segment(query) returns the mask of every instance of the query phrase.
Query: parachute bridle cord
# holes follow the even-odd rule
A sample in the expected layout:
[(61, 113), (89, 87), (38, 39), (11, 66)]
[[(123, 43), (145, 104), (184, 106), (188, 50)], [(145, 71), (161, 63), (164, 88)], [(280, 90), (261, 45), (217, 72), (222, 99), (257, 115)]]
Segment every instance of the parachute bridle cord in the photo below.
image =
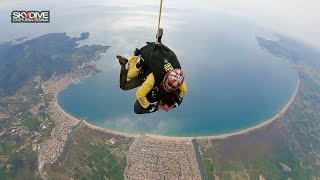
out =
[[(163, 0), (160, 0), (160, 8), (158, 21), (157, 34), (159, 33), (160, 25), (161, 16), (162, 12), (162, 4)], [(158, 36), (156, 39), (156, 44), (159, 44), (158, 40)]]
[[(160, 23), (162, 11), (162, 4), (163, 0), (160, 0), (160, 8), (158, 21), (157, 34), (158, 36), (158, 34), (160, 30)], [(157, 40), (159, 40), (157, 36), (156, 36), (156, 40), (151, 52), (149, 56), (149, 59), (151, 59), (152, 52), (153, 52), (155, 48), (158, 44), (163, 45)], [(151, 62), (150, 60), (149, 63), (150, 67), (154, 67)]]

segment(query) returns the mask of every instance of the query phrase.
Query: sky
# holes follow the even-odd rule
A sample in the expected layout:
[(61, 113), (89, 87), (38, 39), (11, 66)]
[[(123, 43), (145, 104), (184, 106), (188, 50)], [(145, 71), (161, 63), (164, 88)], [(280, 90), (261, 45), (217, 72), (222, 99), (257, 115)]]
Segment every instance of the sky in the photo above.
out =
[[(320, 13), (319, 9), (320, 5), (320, 0), (240, 0), (208, 0), (194, 1), (190, 0), (182, 1), (168, 1), (164, 0), (164, 3), (169, 5), (172, 4), (182, 6), (189, 8), (198, 8), (207, 9), (230, 14), (246, 19), (263, 27), (268, 28), (276, 32), (294, 37), (316, 47), (316, 48), (320, 49)], [(195, 3), (200, 2), (202, 3)]]
[[(189, 0), (163, 0), (164, 16), (165, 14), (165, 8), (174, 8), (179, 7), (188, 10), (193, 10), (197, 8), (202, 9), (218, 11), (234, 15), (255, 23), (261, 26), (282, 34), (288, 35), (303, 41), (319, 49), (320, 49), (320, 11), (318, 10), (320, 6), (320, 0), (240, 0), (203, 0), (199, 1)], [(154, 5), (158, 6), (160, 4), (160, 0), (139, 0), (135, 1), (129, 0), (96, 0), (94, 1), (107, 6), (111, 5), (127, 7), (135, 7), (141, 5)], [(36, 0), (30, 0), (26, 2), (15, 0), (0, 0), (0, 9), (8, 7), (12, 8), (13, 3), (17, 5), (17, 7), (23, 8), (23, 3), (30, 3)], [(62, 0), (57, 0), (53, 1), (46, 1), (49, 5), (54, 4), (63, 6)], [(81, 0), (70, 0), (76, 4), (76, 3), (80, 1), (84, 3), (88, 2)]]
[(273, 30), (282, 34), (292, 36), (311, 44), (315, 46), (320, 49), (320, 13), (319, 9), (320, 5), (320, 1), (318, 0), (248, 0), (216, 0), (214, 1), (204, 0), (202, 4), (211, 4), (221, 11), (226, 11), (230, 13), (234, 14), (253, 21), (260, 25)]

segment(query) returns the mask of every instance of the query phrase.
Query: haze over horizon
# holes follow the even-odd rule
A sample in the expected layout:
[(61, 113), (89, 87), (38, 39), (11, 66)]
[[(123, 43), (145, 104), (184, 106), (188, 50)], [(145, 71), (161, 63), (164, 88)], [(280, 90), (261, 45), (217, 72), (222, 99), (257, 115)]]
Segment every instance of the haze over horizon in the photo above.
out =
[[(164, 26), (168, 25), (172, 18), (171, 13), (169, 18), (167, 17), (166, 10), (171, 8), (182, 9), (192, 12), (194, 9), (207, 10), (225, 13), (239, 17), (271, 30), (280, 34), (285, 34), (306, 42), (306, 43), (320, 50), (320, 11), (317, 10), (320, 6), (320, 1), (314, 0), (300, 1), (302, 0), (283, 0), (279, 1), (273, 0), (265, 0), (261, 1), (249, 0), (238, 1), (234, 0), (225, 1), (221, 0), (217, 0), (213, 1), (209, 0), (205, 0), (200, 3), (196, 3), (190, 0), (186, 1), (179, 0), (175, 1), (163, 0), (163, 18), (162, 22)], [(102, 6), (114, 6), (123, 7), (124, 10), (128, 8), (133, 9), (140, 6), (147, 6), (158, 7), (160, 1), (156, 0), (141, 0), (137, 1), (125, 0), (111, 0), (107, 1), (101, 0), (94, 1)], [(57, 15), (55, 11), (61, 10), (72, 12), (72, 6), (64, 7), (65, 2), (60, 0), (56, 1), (37, 2), (37, 6), (41, 9), (52, 10), (51, 16), (53, 21)], [(11, 8), (14, 10), (20, 7), (22, 9), (33, 9), (35, 0), (31, 0), (27, 2), (4, 0), (0, 2), (0, 9), (7, 10)], [(143, 21), (145, 26), (156, 28), (157, 19), (143, 19)], [(90, 4), (90, 1), (82, 1), (72, 0), (67, 3), (76, 7), (82, 4)], [(1, 13), (1, 20), (10, 21), (9, 14), (5, 15)], [(143, 13), (143, 9), (138, 8), (135, 10)], [(158, 10), (154, 11), (154, 15), (158, 14)], [(131, 20), (137, 20), (131, 17)]]

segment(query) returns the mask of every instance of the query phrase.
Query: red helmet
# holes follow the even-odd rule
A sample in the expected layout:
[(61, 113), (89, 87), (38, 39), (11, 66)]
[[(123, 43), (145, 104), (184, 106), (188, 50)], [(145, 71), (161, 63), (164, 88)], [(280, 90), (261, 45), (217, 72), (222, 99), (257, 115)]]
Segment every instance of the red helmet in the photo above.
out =
[(173, 69), (173, 70), (167, 73), (164, 77), (163, 82), (163, 86), (165, 90), (169, 92), (177, 89), (180, 88), (180, 87), (184, 81), (185, 75), (184, 76), (184, 71), (181, 69)]

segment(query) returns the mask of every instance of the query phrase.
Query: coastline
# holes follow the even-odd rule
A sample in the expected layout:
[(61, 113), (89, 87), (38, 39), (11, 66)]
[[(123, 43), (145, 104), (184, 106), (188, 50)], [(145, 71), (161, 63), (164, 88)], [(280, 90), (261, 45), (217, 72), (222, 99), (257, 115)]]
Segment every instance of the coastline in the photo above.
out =
[(217, 135), (200, 136), (192, 137), (181, 137), (165, 136), (159, 135), (147, 134), (147, 136), (155, 138), (168, 139), (168, 140), (171, 139), (171, 140), (175, 139), (179, 139), (184, 140), (188, 139), (190, 140), (195, 138), (200, 139), (226, 139), (233, 136), (245, 134), (264, 127), (270, 124), (276, 120), (284, 114), (291, 106), (298, 93), (298, 92), (300, 85), (300, 80), (298, 76), (298, 82), (295, 90), (293, 94), (287, 104), (277, 113), (272, 117), (258, 124), (245, 129), (239, 130), (234, 132), (221, 134)]
[(73, 121), (77, 123), (78, 123), (82, 120), (80, 119), (79, 119), (71, 115), (64, 111), (60, 105), (59, 105), (57, 97), (59, 92), (64, 89), (66, 88), (64, 88), (62, 89), (55, 94), (53, 102), (54, 102), (53, 106), (57, 107), (59, 111), (69, 118)]
[(122, 132), (114, 131), (109, 129), (96, 126), (89, 123), (84, 120), (79, 119), (75, 117), (74, 117), (63, 110), (60, 106), (58, 102), (57, 96), (60, 91), (66, 88), (68, 84), (72, 82), (72, 81), (67, 83), (64, 87), (60, 89), (56, 92), (54, 97), (55, 99), (55, 105), (58, 107), (59, 111), (68, 117), (73, 121), (78, 123), (82, 122), (87, 126), (96, 130), (97, 130), (118, 135), (129, 137), (138, 137), (144, 135), (152, 138), (166, 140), (176, 140), (189, 141), (195, 138), (200, 139), (225, 139), (234, 136), (248, 133), (266, 126), (270, 124), (276, 120), (280, 117), (291, 107), (292, 103), (296, 97), (297, 96), (300, 85), (300, 79), (298, 75), (298, 82), (295, 91), (286, 105), (272, 117), (256, 125), (246, 128), (247, 129), (238, 130), (234, 132), (216, 135), (200, 136), (193, 136), (187, 137), (158, 135), (150, 134), (131, 134)]
[(291, 97), (287, 104), (277, 113), (272, 117), (266, 120), (261, 123), (251, 127), (245, 129), (230, 133), (220, 134), (222, 135), (204, 136), (198, 137), (198, 139), (210, 138), (213, 139), (224, 139), (228, 138), (232, 136), (244, 134), (257, 130), (270, 124), (282, 116), (291, 106), (298, 93), (299, 88), (300, 84), (300, 79), (298, 79), (297, 87), (296, 88), (294, 93)]
[(54, 98), (52, 102), (53, 102), (53, 107), (56, 107), (59, 112), (60, 113), (67, 117), (69, 120), (73, 122), (73, 124), (83, 123), (87, 126), (93, 129), (105, 132), (128, 137), (136, 137), (139, 135), (125, 133), (111, 130), (109, 129), (99, 127), (91, 124), (82, 119), (79, 119), (73, 116), (68, 113), (59, 105), (58, 100), (58, 94), (67, 87), (70, 83), (74, 83), (74, 81), (75, 77), (69, 78), (68, 77), (65, 79), (63, 78), (58, 81), (57, 83), (61, 82), (59, 88), (56, 88), (54, 94)]

